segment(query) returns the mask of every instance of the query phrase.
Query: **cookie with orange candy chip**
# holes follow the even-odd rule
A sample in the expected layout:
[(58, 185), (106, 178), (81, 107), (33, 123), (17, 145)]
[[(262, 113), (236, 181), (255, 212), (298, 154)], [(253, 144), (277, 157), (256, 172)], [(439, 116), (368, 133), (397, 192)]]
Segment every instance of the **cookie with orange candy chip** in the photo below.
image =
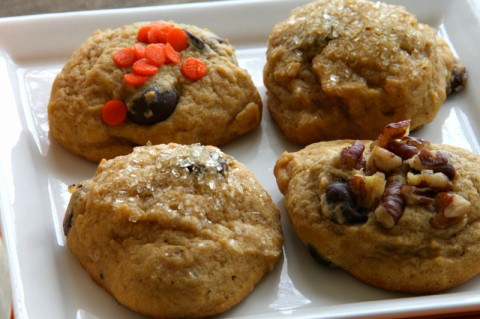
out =
[(132, 23), (119, 28), (93, 32), (72, 55), (54, 81), (48, 107), (48, 115), (51, 135), (70, 151), (94, 162), (130, 153), (135, 146), (175, 142), (183, 144), (200, 143), (206, 145), (223, 145), (261, 125), (262, 103), (259, 93), (246, 69), (239, 67), (234, 47), (226, 40), (205, 29), (190, 25), (161, 21)]

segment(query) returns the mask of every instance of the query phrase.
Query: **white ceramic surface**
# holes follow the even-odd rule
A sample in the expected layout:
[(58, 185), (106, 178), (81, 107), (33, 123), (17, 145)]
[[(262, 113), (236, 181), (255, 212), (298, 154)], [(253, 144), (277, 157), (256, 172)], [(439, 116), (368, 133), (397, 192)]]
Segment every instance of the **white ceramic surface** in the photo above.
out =
[[(221, 36), (228, 38), (236, 47), (240, 64), (250, 71), (263, 97), (266, 93), (262, 80), (266, 40), (274, 24), (286, 18), (291, 8), (305, 2), (296, 0), (248, 0), (202, 3), (197, 4), (20, 17), (0, 19), (0, 203), (3, 234), (10, 261), (16, 318), (84, 319), (103, 318), (142, 318), (121, 306), (92, 282), (66, 248), (61, 224), (69, 196), (66, 186), (92, 176), (96, 166), (69, 153), (49, 138), (46, 107), (53, 79), (73, 50), (95, 29), (112, 28), (139, 20), (171, 19), (210, 28)], [(278, 265), (256, 288), (244, 302), (220, 317), (265, 318), (274, 316), (286, 318), (399, 317), (480, 310), (480, 278), (475, 278), (461, 286), (441, 294), (417, 296), (387, 292), (362, 284), (341, 270), (324, 268), (314, 262), (292, 231), (284, 214), (283, 223), (286, 238), (283, 257)], [(448, 39), (469, 70), (470, 81), (466, 90), (447, 101), (434, 121), (415, 133), (434, 142), (454, 144), (478, 153), (480, 89), (479, 81), (480, 6), (477, 0), (397, 0), (418, 15), (420, 21), (433, 25)], [(261, 128), (225, 147), (224, 151), (231, 154), (251, 168), (279, 206), (282, 198), (276, 186), (272, 171), (275, 160), (282, 151), (299, 149), (284, 140), (266, 112)]]
[(3, 246), (3, 241), (0, 233), (0, 319), (8, 319), (10, 315), (11, 305), (11, 291), (9, 274), (8, 267), (8, 261), (7, 256), (4, 245)]

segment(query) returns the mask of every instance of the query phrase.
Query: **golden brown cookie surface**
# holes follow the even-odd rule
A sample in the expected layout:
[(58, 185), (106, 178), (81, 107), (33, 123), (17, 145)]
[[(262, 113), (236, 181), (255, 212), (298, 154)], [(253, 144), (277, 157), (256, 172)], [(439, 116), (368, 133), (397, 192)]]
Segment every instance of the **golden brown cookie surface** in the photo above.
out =
[[(125, 75), (133, 72), (134, 66), (121, 67), (112, 59), (118, 51), (140, 45), (146, 48), (150, 43), (139, 41), (139, 31), (150, 23), (143, 22), (124, 26), (113, 30), (97, 31), (78, 48), (67, 62), (53, 84), (48, 111), (51, 134), (69, 150), (94, 162), (129, 153), (134, 146), (174, 142), (183, 144), (198, 143), (206, 145), (222, 145), (258, 126), (262, 116), (262, 104), (260, 96), (247, 71), (238, 66), (233, 46), (208, 30), (189, 25), (168, 23), (187, 34), (188, 47), (178, 52), (180, 60), (175, 63), (168, 60), (158, 67), (158, 71), (146, 77), (146, 83), (134, 85), (124, 80)], [(128, 111), (128, 117), (118, 125), (108, 125), (102, 119), (103, 105), (112, 100), (123, 101)], [(189, 57), (199, 60), (206, 66), (206, 74), (199, 79), (186, 77), (182, 71), (183, 64)], [(139, 68), (142, 73), (151, 70), (144, 65)], [(197, 72), (193, 66), (189, 72)]]
[(168, 318), (189, 317), (193, 318), (209, 316), (226, 311), (246, 297), (265, 274), (272, 269), (282, 252), (283, 237), (280, 225), (280, 213), (270, 197), (245, 166), (213, 147), (189, 146), (171, 144), (138, 147), (129, 155), (101, 162), (93, 179), (79, 183), (72, 188), (72, 197), (63, 222), (69, 248), (94, 280), (113, 295), (119, 302), (135, 311), (154, 317)]
[(416, 17), (401, 7), (377, 2), (350, 0), (318, 0), (293, 10), (289, 18), (275, 26), (269, 38), (266, 64), (264, 70), (264, 81), (267, 89), (268, 107), (273, 118), (287, 138), (296, 143), (307, 144), (319, 141), (349, 138), (357, 139), (374, 139), (383, 126), (389, 123), (409, 119), (413, 129), (431, 121), (444, 101), (452, 79), (451, 73), (456, 59), (445, 41), (439, 38), (435, 30), (424, 24), (418, 23)]
[(480, 157), (465, 150), (446, 145), (436, 145), (401, 134), (394, 138), (380, 138), (375, 141), (341, 140), (315, 143), (298, 152), (284, 154), (278, 159), (275, 169), (278, 187), (285, 196), (284, 204), (293, 228), (305, 244), (323, 259), (340, 267), (366, 283), (389, 290), (422, 293), (436, 292), (459, 285), (480, 272), (480, 220), (480, 179), (478, 174), (480, 167)]

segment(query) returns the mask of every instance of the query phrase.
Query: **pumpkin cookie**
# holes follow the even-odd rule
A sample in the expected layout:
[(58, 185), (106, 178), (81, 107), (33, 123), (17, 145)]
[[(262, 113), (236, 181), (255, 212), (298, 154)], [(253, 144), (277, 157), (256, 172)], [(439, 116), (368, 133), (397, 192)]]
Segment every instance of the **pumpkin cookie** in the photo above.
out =
[(244, 299), (267, 272), (271, 270), (281, 255), (283, 239), (278, 208), (250, 171), (244, 165), (212, 146), (164, 144), (160, 145), (136, 147), (131, 154), (101, 161), (94, 178), (71, 186), (72, 195), (64, 220), (64, 228), (69, 248), (94, 281), (110, 293), (120, 303), (137, 312), (156, 318), (200, 318), (224, 312)]
[(313, 143), (299, 152), (282, 154), (278, 160), (274, 170), (279, 188), (284, 195), (285, 208), (295, 231), (317, 258), (342, 268), (359, 279), (371, 285), (390, 290), (418, 293), (429, 293), (444, 290), (461, 284), (480, 272), (480, 157), (465, 150), (453, 146), (432, 144), (427, 141), (408, 135), (409, 121), (388, 124), (376, 141), (342, 140)]
[(438, 36), (436, 31), (429, 26), (418, 22), (415, 16), (399, 6), (375, 2), (355, 0), (318, 0), (291, 11), (289, 18), (275, 26), (269, 38), (266, 64), (264, 70), (264, 80), (267, 91), (267, 105), (272, 117), (287, 138), (296, 143), (307, 144), (319, 141), (349, 138), (356, 139), (374, 139), (384, 126), (389, 123), (411, 119), (411, 130), (432, 121), (448, 93), (460, 90), (466, 79), (465, 67), (457, 60), (446, 42)]
[(97, 31), (84, 42), (72, 55), (54, 81), (48, 108), (49, 123), (52, 136), (70, 151), (94, 162), (129, 153), (133, 147), (149, 143), (156, 144), (174, 142), (184, 144), (199, 143), (207, 145), (222, 145), (260, 125), (262, 114), (262, 100), (247, 71), (238, 66), (233, 46), (210, 31), (193, 26), (168, 22), (152, 22), (127, 25), (114, 30)]

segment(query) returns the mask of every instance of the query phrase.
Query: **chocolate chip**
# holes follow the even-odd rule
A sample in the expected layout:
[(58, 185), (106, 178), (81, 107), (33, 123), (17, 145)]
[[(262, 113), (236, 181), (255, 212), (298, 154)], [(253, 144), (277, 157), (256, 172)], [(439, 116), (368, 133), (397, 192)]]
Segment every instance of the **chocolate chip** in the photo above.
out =
[(128, 118), (133, 122), (143, 125), (152, 125), (167, 119), (174, 111), (179, 101), (179, 95), (175, 89), (164, 91), (155, 86), (146, 90), (141, 96), (141, 97), (135, 100), (129, 105)]
[(191, 44), (199, 50), (203, 50), (205, 46), (205, 43), (199, 38), (187, 30), (185, 30), (186, 33), (189, 39), (190, 44)]
[(79, 199), (80, 198), (85, 195), (88, 190), (88, 186), (84, 184), (79, 183), (79, 184), (70, 185), (68, 190), (72, 190), (72, 194), (64, 216), (63, 223), (63, 229), (65, 236), (67, 236), (74, 223), (75, 208), (77, 207)]
[(452, 68), (451, 76), (451, 80), (447, 87), (447, 95), (452, 94), (458, 92), (462, 90), (466, 84), (467, 80), (467, 72), (466, 68), (462, 65), (460, 63), (456, 62), (453, 69)]
[(225, 39), (219, 37), (215, 37), (214, 40), (216, 40), (219, 44), (223, 44), (226, 43)]
[(316, 248), (309, 244), (307, 246), (310, 254), (317, 263), (321, 264), (321, 265), (334, 267), (335, 265), (330, 261), (325, 258), (320, 254)]
[(70, 207), (67, 211), (64, 218), (63, 223), (63, 229), (65, 236), (67, 236), (70, 230), (73, 225), (73, 221), (74, 211), (73, 207)]
[(357, 210), (356, 205), (356, 198), (354, 194), (350, 189), (346, 183), (340, 182), (334, 182), (329, 185), (326, 189), (326, 199), (330, 206), (333, 207), (332, 212), (331, 218), (335, 223), (342, 224), (352, 224), (365, 222), (367, 219), (367, 215), (363, 212)]

